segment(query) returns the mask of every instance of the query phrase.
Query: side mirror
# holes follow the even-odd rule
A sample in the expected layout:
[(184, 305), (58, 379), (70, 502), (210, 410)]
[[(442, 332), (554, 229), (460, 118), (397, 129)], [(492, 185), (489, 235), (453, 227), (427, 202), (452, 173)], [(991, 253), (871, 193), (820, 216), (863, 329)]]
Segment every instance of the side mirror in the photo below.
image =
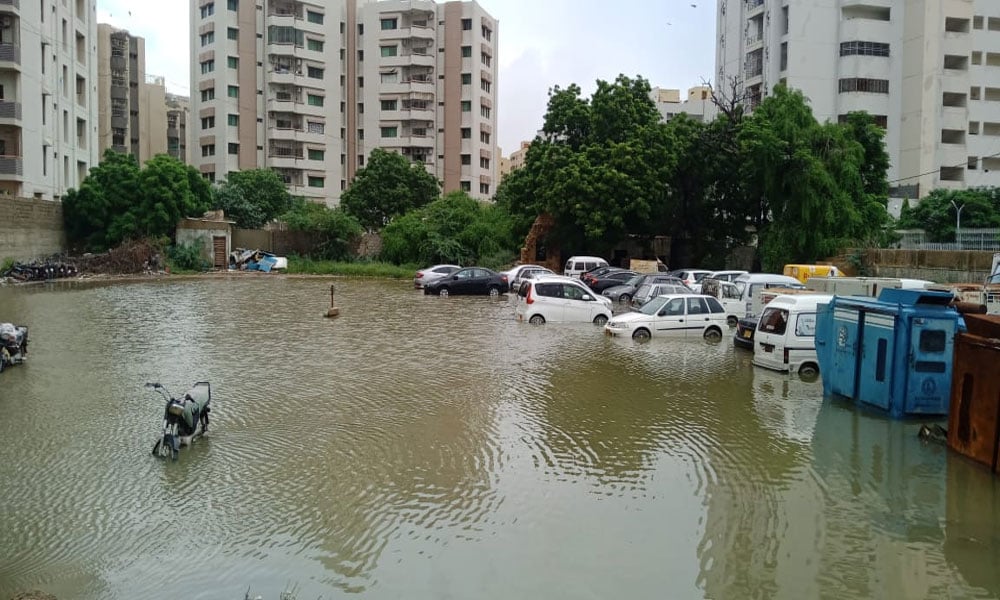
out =
[(593, 301), (594, 299), (593, 297), (588, 294), (583, 294), (581, 298), (584, 301)]
[(457, 275), (453, 275), (452, 278), (452, 280), (458, 280), (458, 279)]

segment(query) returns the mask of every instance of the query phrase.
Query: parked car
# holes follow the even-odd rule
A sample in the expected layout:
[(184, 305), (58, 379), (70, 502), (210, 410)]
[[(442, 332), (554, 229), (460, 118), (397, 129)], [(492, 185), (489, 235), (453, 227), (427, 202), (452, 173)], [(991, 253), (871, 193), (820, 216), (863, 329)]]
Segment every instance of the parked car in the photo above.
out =
[(705, 293), (709, 295), (715, 295), (704, 290), (702, 286), (706, 279), (713, 279), (719, 281), (732, 282), (739, 276), (747, 273), (747, 271), (741, 270), (725, 270), (721, 271), (715, 271), (708, 274), (703, 277), (693, 286), (688, 286), (698, 293)]
[(601, 266), (581, 274), (579, 279), (589, 286), (597, 278), (613, 272), (622, 271), (626, 270), (619, 267), (611, 266)]
[(678, 279), (671, 277), (664, 274), (638, 274), (623, 284), (610, 287), (601, 291), (602, 295), (611, 299), (616, 300), (624, 304), (630, 304), (638, 288), (645, 283), (667, 283), (683, 287), (682, 282)]
[(512, 295), (517, 292), (524, 281), (531, 280), (542, 277), (566, 277), (567, 279), (571, 279), (575, 281), (579, 281), (578, 279), (557, 274), (547, 269), (543, 270), (536, 270), (528, 270), (521, 275), (517, 289), (515, 289), (512, 285), (511, 290)]
[(760, 290), (770, 288), (804, 289), (804, 285), (796, 279), (789, 276), (765, 273), (748, 273), (739, 276), (733, 281), (740, 295), (740, 300), (744, 303), (745, 309), (744, 316), (739, 319), (734, 337), (734, 345), (750, 350), (753, 350), (753, 337), (760, 311), (762, 306), (755, 307), (755, 295), (758, 299)]
[(414, 287), (418, 289), (425, 287), (429, 283), (446, 276), (450, 275), (462, 267), (458, 265), (441, 264), (436, 265), (417, 271), (414, 277)]
[(700, 269), (683, 269), (679, 270), (670, 271), (670, 274), (682, 280), (687, 287), (693, 291), (698, 291), (695, 286), (699, 284), (704, 277), (711, 273), (711, 271)]
[(612, 316), (611, 301), (594, 293), (577, 280), (564, 277), (540, 276), (536, 278), (523, 280), (517, 294), (515, 313), (517, 320), (537, 325), (549, 322), (591, 322), (599, 326), (605, 325)]
[(526, 264), (520, 265), (506, 272), (511, 292), (515, 294), (522, 279), (536, 273), (555, 274), (549, 269), (539, 265)]
[(588, 285), (595, 293), (600, 293), (606, 289), (623, 283), (638, 275), (636, 272), (628, 270), (620, 270), (606, 273), (592, 280)]
[(579, 277), (583, 273), (600, 266), (608, 266), (608, 261), (602, 258), (591, 256), (572, 256), (565, 264), (563, 274), (567, 276)]
[(605, 332), (617, 336), (629, 336), (637, 340), (666, 336), (679, 337), (702, 337), (711, 341), (721, 341), (723, 329), (727, 327), (725, 311), (720, 303), (714, 298), (709, 296), (688, 294), (671, 294), (658, 296), (645, 304), (637, 311), (616, 315), (606, 324)]
[(425, 285), (424, 294), (436, 294), (443, 297), (451, 295), (474, 295), (483, 294), (495, 297), (510, 290), (506, 275), (481, 267), (467, 267), (458, 270), (451, 274)]
[(632, 309), (637, 309), (654, 298), (664, 294), (692, 294), (693, 292), (681, 283), (680, 280), (673, 279), (674, 283), (647, 283), (640, 286), (633, 297), (631, 303)]
[(778, 295), (763, 309), (754, 336), (754, 364), (766, 368), (809, 376), (813, 376), (819, 373), (819, 364), (816, 351), (815, 336), (817, 305), (828, 303), (834, 296), (827, 294), (799, 294), (794, 295)]

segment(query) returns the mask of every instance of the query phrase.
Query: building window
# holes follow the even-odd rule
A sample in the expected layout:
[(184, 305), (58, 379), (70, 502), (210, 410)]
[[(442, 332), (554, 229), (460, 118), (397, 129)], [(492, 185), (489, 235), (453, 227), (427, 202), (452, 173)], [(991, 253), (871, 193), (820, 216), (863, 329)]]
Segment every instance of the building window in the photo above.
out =
[(488, 26), (483, 25), (481, 31), (482, 35), (487, 41), (491, 41), (492, 35), (492, 30), (487, 27)]
[(394, 138), (398, 137), (398, 130), (396, 126), (392, 126), (388, 127), (381, 127), (381, 138)]
[(307, 104), (311, 106), (324, 106), (324, 97), (312, 94), (307, 94)]
[(233, 28), (229, 27), (231, 28), (227, 28), (227, 39), (232, 40), (238, 40), (239, 35), (239, 31), (237, 28)]
[(364, 155), (358, 155), (358, 165), (359, 167), (363, 167), (365, 163), (365, 159)]
[(471, 101), (461, 101), (461, 111), (464, 112), (471, 112)]
[(486, 195), (490, 194), (489, 193), (490, 185), (487, 183), (480, 183), (480, 193)]
[(380, 20), (380, 25), (382, 30), (392, 30), (397, 29), (397, 18), (385, 18)]
[(200, 63), (201, 74), (206, 74), (214, 71), (214, 60), (208, 60)]
[(470, 31), (472, 28), (472, 19), (465, 18), (461, 20), (462, 31)]
[(481, 116), (485, 118), (490, 118), (491, 114), (491, 109), (485, 105), (481, 105)]
[(364, 86), (364, 78), (363, 76), (359, 76), (358, 79), (358, 86), (359, 88), (363, 88)]
[(233, 98), (239, 98), (239, 90), (238, 86), (233, 86), (231, 85), (227, 87), (227, 93), (228, 97)]
[(214, 15), (214, 3), (210, 3), (205, 5), (200, 8), (200, 15), (202, 19), (204, 19), (210, 16)]
[(461, 138), (464, 139), (471, 139), (471, 128), (461, 128)]
[(310, 38), (307, 38), (307, 49), (312, 51), (323, 52), (324, 42), (322, 41)]
[(780, 61), (779, 70), (783, 71), (787, 70), (788, 60), (788, 46), (787, 42), (782, 42), (780, 46)]
[(230, 126), (239, 126), (239, 115), (235, 114), (228, 114), (227, 119), (227, 124)]
[(471, 73), (462, 73), (461, 76), (461, 81), (462, 85), (471, 85), (471, 81), (472, 77)]
[(485, 53), (481, 53), (481, 61), (483, 65), (487, 67), (491, 67), (491, 57), (487, 54)]
[(319, 134), (325, 134), (325, 124), (322, 122), (318, 122), (308, 121), (306, 129), (308, 133)]
[(215, 92), (214, 88), (208, 88), (201, 91), (201, 101), (207, 101), (214, 100), (215, 96)]
[(214, 31), (210, 32), (200, 35), (200, 42), (201, 46), (205, 46), (214, 43)]
[(472, 47), (470, 46), (462, 46), (461, 49), (461, 56), (464, 58), (468, 58), (472, 56)]
[(206, 129), (211, 129), (215, 127), (215, 116), (209, 116), (201, 118), (201, 129), (205, 130)]
[(397, 45), (393, 45), (389, 46), (380, 46), (380, 52), (382, 57), (393, 57), (397, 56), (398, 50)]
[(316, 161), (323, 161), (325, 156), (325, 151), (318, 149), (308, 149), (308, 159)]
[(469, 181), (461, 181), (460, 183), (460, 187), (461, 191), (468, 192), (472, 191), (471, 190), (471, 182)]
[(490, 82), (485, 79), (481, 79), (481, 90), (487, 92), (488, 94), (491, 90), (491, 82)]
[(471, 165), (471, 155), (469, 154), (462, 154), (460, 159), (461, 161), (461, 165)]
[(207, 144), (202, 146), (202, 157), (215, 156), (215, 144)]
[(237, 69), (239, 65), (239, 61), (238, 57), (229, 56), (227, 59), (227, 64), (228, 68)]
[(310, 78), (319, 79), (323, 79), (324, 69), (316, 67), (310, 66), (307, 69), (307, 76)]
[(397, 110), (397, 100), (393, 99), (391, 100), (381, 100), (381, 110), (388, 111), (392, 111)]
[(325, 181), (324, 177), (314, 176), (309, 176), (307, 181), (309, 187), (317, 188), (321, 188), (325, 186)]
[(307, 21), (315, 24), (323, 24), (324, 20), (324, 14), (313, 11), (308, 10), (306, 11)]
[(237, 143), (229, 143), (228, 146), (228, 154), (233, 155), (238, 155), (239, 153), (239, 144)]
[(844, 78), (839, 80), (839, 90), (841, 93), (848, 92), (862, 92), (888, 94), (888, 80), (864, 78)]
[(865, 56), (890, 57), (890, 46), (888, 43), (861, 41), (849, 41), (840, 43), (840, 56), (845, 56), (856, 55)]
[(359, 141), (363, 141), (365, 138), (364, 129), (359, 129), (358, 132), (358, 139)]
[(398, 83), (398, 73), (394, 71), (393, 72), (381, 73), (380, 76), (381, 83)]
[(481, 157), (480, 162), (480, 167), (483, 169), (489, 169), (490, 167), (490, 159), (489, 159), (485, 157)]
[(490, 133), (484, 131), (482, 132), (481, 133), (481, 143), (488, 144), (490, 143), (490, 139), (491, 137)]
[(239, 0), (227, 0), (227, 9), (231, 11), (238, 11), (239, 7)]

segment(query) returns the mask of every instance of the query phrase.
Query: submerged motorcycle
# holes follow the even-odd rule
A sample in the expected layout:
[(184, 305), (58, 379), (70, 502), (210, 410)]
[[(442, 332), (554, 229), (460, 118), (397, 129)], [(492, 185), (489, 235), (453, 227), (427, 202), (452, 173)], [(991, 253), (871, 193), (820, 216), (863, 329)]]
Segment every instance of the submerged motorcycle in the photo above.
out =
[(173, 461), (178, 459), (180, 447), (184, 445), (190, 445), (194, 439), (205, 434), (209, 424), (211, 393), (211, 386), (209, 382), (196, 382), (181, 398), (174, 398), (169, 392), (166, 387), (159, 383), (146, 383), (145, 387), (159, 393), (166, 401), (161, 435), (153, 447), (152, 454), (161, 458), (171, 457)]
[(18, 326), (11, 323), (0, 323), (0, 372), (2, 372), (6, 366), (20, 363), (26, 360), (28, 344), (28, 328), (25, 326)]

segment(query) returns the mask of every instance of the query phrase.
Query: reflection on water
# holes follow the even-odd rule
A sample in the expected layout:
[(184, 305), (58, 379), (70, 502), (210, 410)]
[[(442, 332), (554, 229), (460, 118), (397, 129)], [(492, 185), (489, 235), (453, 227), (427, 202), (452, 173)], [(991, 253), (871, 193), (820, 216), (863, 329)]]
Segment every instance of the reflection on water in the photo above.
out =
[[(981, 469), (916, 439), (918, 425), (887, 421), (820, 398), (821, 385), (750, 367), (748, 354), (694, 340), (655, 340), (644, 345), (605, 337), (592, 325), (530, 327), (513, 322), (511, 304), (483, 299), (426, 297), (397, 282), (339, 281), (340, 319), (326, 320), (329, 280), (278, 277), (0, 288), (0, 317), (31, 325), (31, 362), (0, 374), (0, 597), (37, 587), (67, 598), (237, 597), (248, 586), (270, 598), (295, 581), (305, 597), (336, 597), (344, 593), (411, 598), (470, 597), (837, 597), (994, 596), (1000, 592), (997, 483)], [(162, 407), (140, 384), (157, 379), (177, 390), (200, 378), (213, 382), (214, 408), (211, 435), (168, 465), (149, 457)]]

